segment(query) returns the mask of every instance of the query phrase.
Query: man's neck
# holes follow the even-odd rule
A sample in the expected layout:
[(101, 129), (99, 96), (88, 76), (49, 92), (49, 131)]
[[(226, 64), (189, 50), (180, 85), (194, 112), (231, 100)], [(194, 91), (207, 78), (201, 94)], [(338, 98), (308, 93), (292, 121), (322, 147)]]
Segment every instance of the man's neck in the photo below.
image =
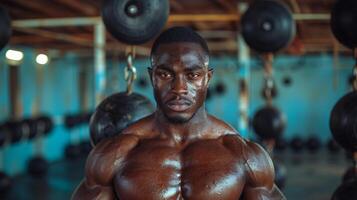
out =
[(162, 136), (171, 140), (175, 143), (183, 144), (189, 142), (198, 138), (203, 138), (205, 134), (205, 130), (207, 127), (208, 115), (203, 105), (194, 115), (191, 119), (186, 122), (181, 123), (177, 123), (171, 122), (166, 118), (162, 111), (158, 109), (155, 114), (156, 126)]

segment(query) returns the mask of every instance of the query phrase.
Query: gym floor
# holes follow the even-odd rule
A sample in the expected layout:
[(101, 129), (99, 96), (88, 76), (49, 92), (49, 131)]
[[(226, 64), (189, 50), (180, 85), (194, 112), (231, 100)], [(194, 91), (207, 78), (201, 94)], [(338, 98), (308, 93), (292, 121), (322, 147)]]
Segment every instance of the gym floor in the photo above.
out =
[[(325, 200), (330, 199), (332, 194), (341, 182), (342, 175), (350, 163), (345, 157), (344, 153), (340, 152), (336, 154), (330, 154), (326, 151), (322, 150), (312, 155), (307, 152), (303, 152), (298, 154), (287, 151), (275, 154), (275, 159), (278, 159), (286, 167), (287, 175), (286, 185), (283, 191), (288, 200)], [(69, 199), (73, 190), (78, 184), (82, 178), (84, 171), (85, 157), (72, 161), (61, 161), (51, 166), (47, 177), (35, 179), (27, 175), (19, 176), (14, 179), (14, 188), (7, 196), (6, 200), (58, 200)]]

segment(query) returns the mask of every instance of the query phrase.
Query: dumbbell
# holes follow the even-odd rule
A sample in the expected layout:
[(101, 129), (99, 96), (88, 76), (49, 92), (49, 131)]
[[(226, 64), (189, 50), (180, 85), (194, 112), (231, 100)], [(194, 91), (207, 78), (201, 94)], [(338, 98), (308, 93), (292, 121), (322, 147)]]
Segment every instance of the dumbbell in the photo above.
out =
[(280, 152), (282, 152), (287, 149), (288, 145), (288, 142), (286, 141), (287, 140), (281, 137), (279, 137), (276, 141), (274, 150)]
[(13, 120), (9, 120), (5, 122), (3, 126), (4, 126), (4, 130), (5, 129), (9, 132), (10, 136), (10, 142), (12, 143), (16, 143), (20, 141), (22, 137), (23, 130), (21, 124), (21, 122)]
[(343, 176), (342, 181), (342, 182), (346, 182), (356, 180), (357, 178), (357, 169), (354, 165), (353, 167), (351, 167), (348, 169), (346, 171)]
[(81, 148), (78, 143), (79, 143), (78, 139), (73, 135), (74, 133), (73, 129), (76, 128), (83, 123), (84, 117), (83, 115), (77, 114), (70, 114), (65, 116), (65, 126), (67, 129), (69, 133), (69, 144), (66, 145), (64, 153), (66, 158), (71, 160), (79, 158), (81, 154)]
[(225, 94), (226, 90), (226, 86), (223, 82), (219, 82), (215, 85), (214, 90), (215, 88), (215, 94), (219, 95), (220, 96)]
[(355, 180), (343, 182), (335, 191), (332, 196), (331, 200), (353, 200), (357, 199), (357, 181), (355, 178)]
[(4, 198), (7, 193), (8, 193), (12, 186), (12, 181), (10, 177), (5, 173), (1, 171), (0, 172), (0, 197), (1, 199)]
[[(2, 199), (6, 197), (4, 196), (8, 193), (12, 186), (12, 182), (10, 177), (3, 171), (2, 161), (0, 161), (0, 199)], [(0, 155), (0, 159), (3, 159), (3, 149), (10, 141), (10, 133), (4, 124), (1, 124), (0, 127)]]
[(292, 138), (290, 142), (290, 146), (292, 150), (296, 153), (300, 153), (303, 149), (304, 145), (304, 142), (301, 137), (297, 136), (293, 138)]
[(334, 139), (329, 139), (327, 143), (327, 148), (330, 153), (337, 153), (339, 152), (341, 148), (338, 144)]
[(305, 145), (307, 149), (310, 153), (315, 153), (320, 149), (321, 145), (321, 144), (320, 140), (316, 137), (314, 136), (309, 137), (306, 141), (305, 144)]
[[(79, 144), (81, 152), (84, 155), (88, 155), (88, 154), (92, 149), (92, 144), (91, 144), (89, 139), (87, 136), (89, 135), (89, 131), (87, 128), (89, 124), (91, 116), (92, 116), (93, 112), (85, 112), (81, 114), (83, 119), (82, 122), (83, 123), (81, 127), (81, 135), (82, 135), (80, 144)], [(86, 125), (86, 127), (83, 127), (83, 125)]]
[(49, 167), (49, 165), (48, 161), (44, 158), (43, 153), (43, 146), (42, 144), (43, 136), (47, 134), (51, 131), (53, 127), (53, 123), (51, 119), (49, 117), (45, 116), (39, 116), (41, 117), (34, 118), (33, 121), (34, 121), (36, 125), (35, 144), (36, 151), (36, 155), (31, 158), (28, 162), (27, 168), (27, 172), (34, 177), (42, 177), (46, 175)]

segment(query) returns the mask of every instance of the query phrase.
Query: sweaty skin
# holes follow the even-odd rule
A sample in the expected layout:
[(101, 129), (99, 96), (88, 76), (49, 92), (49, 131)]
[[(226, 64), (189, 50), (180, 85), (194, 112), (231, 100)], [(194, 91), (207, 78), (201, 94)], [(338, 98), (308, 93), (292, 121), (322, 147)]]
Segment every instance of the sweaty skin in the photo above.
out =
[(157, 110), (151, 115), (138, 121), (123, 131), (120, 135), (100, 142), (92, 151), (87, 160), (84, 179), (73, 194), (72, 199), (92, 200), (97, 199), (105, 200), (109, 199), (130, 200), (229, 200), (275, 200), (286, 199), (274, 183), (274, 171), (272, 162), (267, 153), (258, 145), (241, 138), (235, 130), (222, 121), (206, 113), (204, 103), (209, 81), (212, 75), (212, 70), (208, 69), (208, 56), (198, 44), (183, 42), (174, 42), (167, 44), (161, 44), (152, 57), (152, 67), (149, 71), (157, 105)]

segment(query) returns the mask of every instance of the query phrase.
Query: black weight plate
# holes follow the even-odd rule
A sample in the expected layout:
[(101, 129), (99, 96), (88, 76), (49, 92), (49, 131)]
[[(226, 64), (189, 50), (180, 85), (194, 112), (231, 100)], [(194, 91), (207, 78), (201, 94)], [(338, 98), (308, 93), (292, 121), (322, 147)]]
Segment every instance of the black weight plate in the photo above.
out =
[(337, 39), (340, 42), (344, 45), (349, 48), (356, 48), (357, 46), (357, 1), (355, 0), (340, 0), (335, 3), (335, 4), (332, 9), (331, 16), (331, 28), (334, 35)]
[(343, 97), (337, 102), (332, 111), (330, 117), (330, 129), (335, 140), (344, 148), (349, 151), (353, 152), (357, 151), (357, 103), (356, 105), (357, 99), (357, 90), (349, 93)]
[(295, 35), (296, 29), (292, 14), (288, 8), (285, 5), (274, 0), (261, 0), (259, 1), (255, 1), (247, 10), (242, 17), (242, 34), (244, 39), (249, 47), (261, 53), (271, 52), (275, 52), (280, 50), (287, 46), (293, 39)]
[(148, 41), (157, 35), (162, 29), (165, 25), (169, 15), (169, 4), (168, 0), (107, 0), (103, 2), (102, 11), (102, 15), (103, 21), (108, 31), (117, 39), (122, 42), (130, 44), (140, 44), (144, 43)]
[(90, 135), (92, 144), (96, 144), (100, 141), (106, 138), (112, 137), (121, 133), (121, 131), (131, 124), (140, 119), (150, 114), (154, 111), (154, 107), (151, 103), (149, 99), (137, 93), (133, 93), (129, 95), (124, 92), (120, 93), (117, 93), (110, 96), (105, 99), (99, 104), (91, 118), (90, 123)]
[(11, 21), (10, 17), (8, 13), (5, 9), (0, 6), (0, 42), (0, 50), (7, 44), (10, 39), (12, 33), (11, 26)]
[(253, 128), (256, 134), (260, 136), (261, 138), (266, 139), (277, 139), (283, 133), (285, 126), (285, 118), (283, 114), (276, 108), (271, 106), (265, 106), (257, 111), (254, 116), (253, 119)]

